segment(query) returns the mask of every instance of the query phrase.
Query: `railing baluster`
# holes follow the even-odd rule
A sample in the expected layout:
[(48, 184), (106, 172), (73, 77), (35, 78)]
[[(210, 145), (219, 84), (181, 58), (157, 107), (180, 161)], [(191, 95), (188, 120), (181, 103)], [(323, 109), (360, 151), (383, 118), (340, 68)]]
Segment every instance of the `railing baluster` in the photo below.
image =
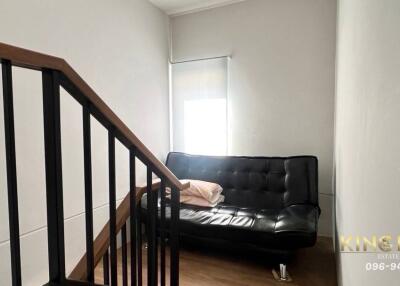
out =
[(161, 200), (160, 209), (161, 214), (160, 225), (160, 239), (161, 243), (160, 248), (160, 269), (160, 278), (161, 286), (165, 286), (166, 279), (165, 262), (166, 264), (165, 257), (165, 241), (166, 237), (165, 232), (165, 197), (166, 194), (165, 189), (165, 179), (163, 178), (161, 179), (160, 196), (160, 202)]
[(109, 131), (108, 139), (109, 151), (109, 197), (110, 219), (110, 255), (111, 261), (110, 259), (111, 267), (111, 285), (116, 286), (118, 282), (117, 277), (117, 253), (116, 230), (116, 196), (115, 173), (115, 138), (113, 132)]
[(137, 241), (136, 245), (137, 249), (136, 248), (137, 256), (137, 280), (138, 286), (142, 286), (142, 279), (143, 281), (142, 274), (142, 220), (141, 215), (142, 217), (142, 212), (141, 201), (139, 201), (137, 206), (136, 223), (136, 232), (137, 238), (136, 236)]
[(90, 112), (88, 106), (83, 106), (83, 124), (84, 166), (85, 188), (85, 208), (86, 230), (86, 247), (87, 277), (87, 281), (94, 283), (94, 261), (93, 238), (93, 214), (92, 191), (92, 176), (91, 153), (91, 135)]
[(10, 242), (11, 259), (12, 281), (12, 286), (19, 286), (22, 284), (21, 279), (21, 266), (20, 251), (19, 228), (18, 205), (17, 180), (15, 142), (14, 117), (13, 98), (12, 75), (12, 66), (10, 61), (4, 61), (2, 64), (3, 98), (5, 137), (6, 156), (7, 174), (8, 198), (9, 220)]
[(105, 285), (109, 285), (110, 281), (109, 272), (109, 252), (107, 249), (103, 257), (103, 280)]
[(156, 258), (157, 254), (156, 235), (156, 218), (157, 206), (154, 205), (155, 199), (154, 200), (155, 195), (155, 191), (152, 190), (152, 172), (149, 166), (147, 168), (147, 205), (148, 210), (147, 221), (148, 249), (147, 253), (148, 265), (148, 285), (153, 286), (157, 285), (157, 262)]
[(121, 230), (121, 234), (122, 252), (122, 270), (123, 286), (127, 286), (128, 284), (128, 274), (127, 269), (128, 271), (127, 258), (127, 235), (126, 224), (124, 224)]
[(158, 190), (154, 190), (152, 191), (153, 195), (153, 215), (154, 213), (153, 222), (153, 236), (154, 248), (153, 252), (154, 258), (154, 269), (155, 273), (154, 278), (155, 280), (154, 285), (157, 286), (158, 284), (158, 241), (157, 237), (158, 219)]
[(44, 134), (45, 140), (45, 159), (46, 181), (47, 213), (48, 237), (49, 278), (51, 283), (63, 283), (65, 280), (65, 262), (63, 204), (62, 173), (61, 139), (60, 124), (60, 93), (59, 76), (57, 71), (49, 70), (42, 71), (43, 91)]
[(171, 191), (171, 211), (170, 234), (170, 273), (170, 286), (179, 286), (179, 220), (180, 198), (180, 194), (179, 190), (172, 186)]
[(137, 276), (136, 271), (137, 271), (136, 267), (137, 239), (136, 232), (137, 234), (137, 225), (136, 223), (137, 219), (136, 196), (136, 174), (135, 153), (135, 149), (131, 149), (129, 154), (130, 158), (130, 227), (131, 243), (130, 254), (131, 258), (130, 263), (131, 277), (130, 282), (131, 280), (131, 286), (137, 286)]

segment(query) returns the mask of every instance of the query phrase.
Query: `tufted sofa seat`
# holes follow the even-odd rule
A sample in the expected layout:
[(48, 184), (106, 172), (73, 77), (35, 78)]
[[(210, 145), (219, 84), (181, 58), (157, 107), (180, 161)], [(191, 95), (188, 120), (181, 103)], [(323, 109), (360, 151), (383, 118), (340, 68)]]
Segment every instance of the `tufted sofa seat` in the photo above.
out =
[[(222, 157), (191, 155), (183, 153), (171, 152), (168, 156), (166, 166), (180, 179), (192, 179), (203, 180), (217, 183), (222, 186), (225, 202), (213, 208), (207, 208), (181, 204), (180, 219), (180, 232), (182, 236), (191, 236), (200, 239), (211, 239), (249, 245), (264, 249), (290, 251), (300, 248), (313, 246), (316, 240), (318, 221), (320, 210), (318, 204), (317, 158), (312, 156), (280, 157), (238, 157), (228, 156)], [(146, 208), (145, 198), (142, 202), (142, 208)], [(168, 208), (166, 215), (168, 220), (170, 216), (170, 212)]]

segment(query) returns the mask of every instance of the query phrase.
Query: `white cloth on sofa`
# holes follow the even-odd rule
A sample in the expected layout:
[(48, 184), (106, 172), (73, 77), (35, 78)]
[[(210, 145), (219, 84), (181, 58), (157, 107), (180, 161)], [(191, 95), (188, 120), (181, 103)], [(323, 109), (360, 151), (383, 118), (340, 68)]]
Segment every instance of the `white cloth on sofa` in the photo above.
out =
[[(221, 195), (223, 188), (218, 184), (214, 183), (205, 181), (188, 179), (180, 180), (183, 183), (189, 183), (189, 187), (185, 189), (180, 192), (180, 202), (182, 203), (200, 206), (207, 207), (214, 207), (218, 204), (224, 201), (224, 197), (225, 196)], [(171, 191), (169, 187), (167, 189), (168, 198), (170, 198)]]

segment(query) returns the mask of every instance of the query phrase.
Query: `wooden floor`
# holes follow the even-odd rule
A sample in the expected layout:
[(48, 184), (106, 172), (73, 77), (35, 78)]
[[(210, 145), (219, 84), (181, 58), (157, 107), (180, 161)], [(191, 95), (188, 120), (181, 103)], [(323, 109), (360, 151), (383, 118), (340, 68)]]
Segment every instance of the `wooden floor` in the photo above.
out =
[[(325, 238), (319, 238), (315, 247), (307, 249), (300, 250), (288, 266), (288, 270), (293, 280), (291, 283), (282, 283), (275, 281), (271, 273), (272, 267), (266, 263), (259, 259), (254, 259), (241, 255), (229, 254), (225, 252), (213, 251), (196, 250), (192, 248), (182, 248), (180, 254), (180, 285), (187, 286), (278, 286), (285, 284), (296, 286), (337, 286), (335, 263), (331, 239)], [(100, 263), (96, 269), (96, 282), (103, 283), (103, 274), (102, 263)], [(144, 266), (143, 271), (144, 285), (146, 285), (146, 270)], [(119, 279), (121, 279), (121, 263), (119, 263)], [(144, 262), (146, 259), (146, 250), (143, 250)]]

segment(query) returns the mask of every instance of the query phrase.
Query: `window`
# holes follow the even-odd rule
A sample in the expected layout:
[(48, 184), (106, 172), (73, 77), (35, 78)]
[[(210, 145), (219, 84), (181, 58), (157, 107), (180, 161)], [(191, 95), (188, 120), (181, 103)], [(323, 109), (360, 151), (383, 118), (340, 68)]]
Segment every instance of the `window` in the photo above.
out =
[(173, 64), (171, 70), (171, 84), (172, 88), (171, 105), (171, 129), (173, 150), (185, 152), (193, 154), (212, 155), (225, 155), (227, 152), (227, 73), (228, 58), (221, 58), (193, 61)]

